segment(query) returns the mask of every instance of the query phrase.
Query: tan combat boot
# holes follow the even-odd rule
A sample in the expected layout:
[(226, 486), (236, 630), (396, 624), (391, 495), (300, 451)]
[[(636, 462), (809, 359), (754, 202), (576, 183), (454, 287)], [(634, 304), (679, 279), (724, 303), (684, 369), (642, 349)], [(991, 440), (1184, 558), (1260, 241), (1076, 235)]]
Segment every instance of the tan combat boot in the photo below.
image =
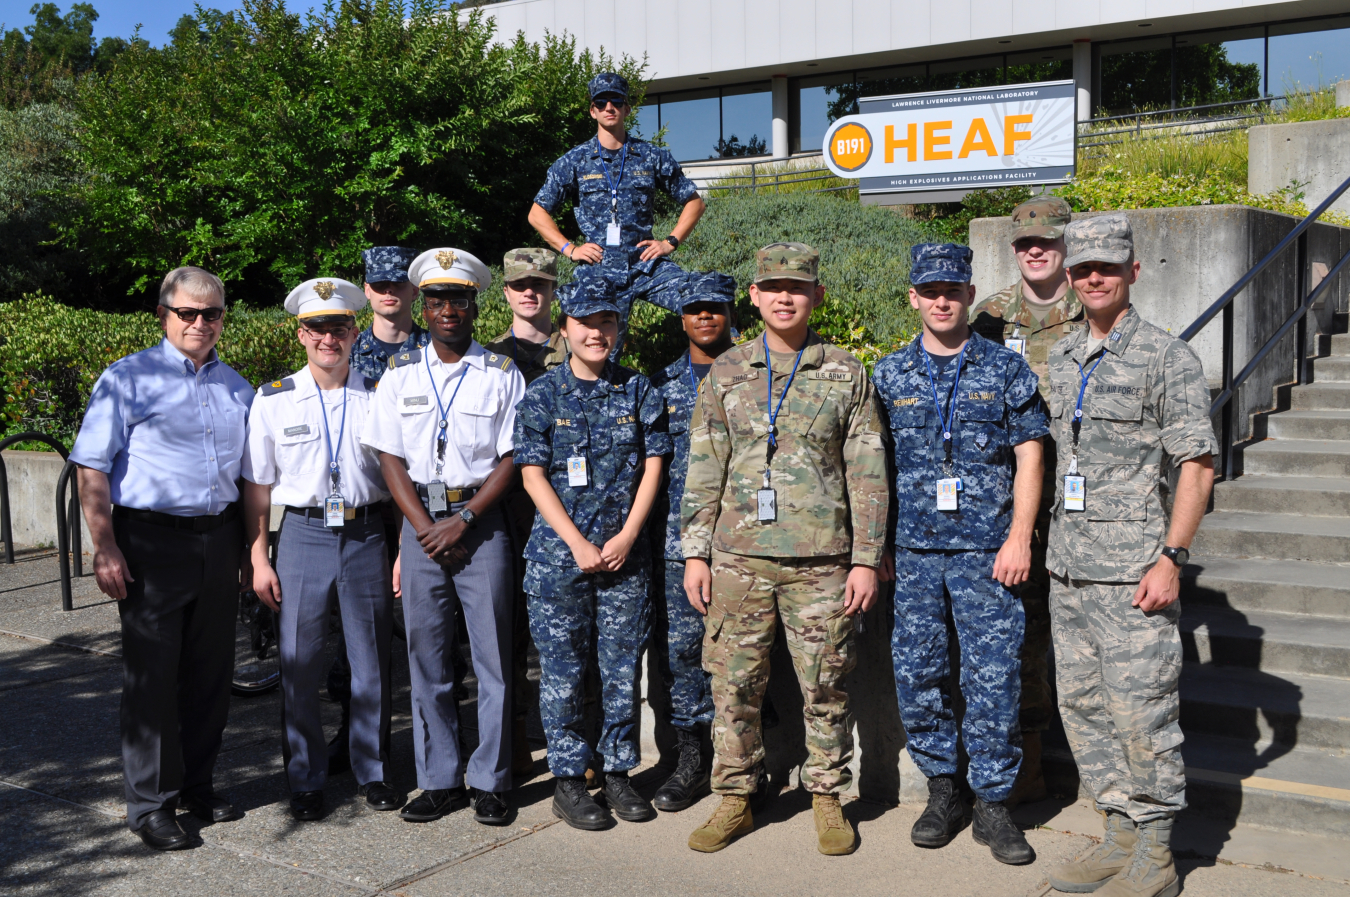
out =
[(1170, 841), (1173, 821), (1170, 817), (1142, 822), (1136, 826), (1137, 838), (1129, 865), (1126, 870), (1116, 875), (1098, 892), (1101, 897), (1178, 897), (1180, 885), (1170, 848)]
[(837, 794), (813, 794), (814, 821), (818, 837), (818, 848), (820, 853), (830, 856), (850, 855), (856, 848), (856, 835), (853, 828), (844, 816)]
[(729, 845), (732, 840), (753, 830), (754, 826), (748, 795), (732, 794), (724, 794), (720, 804), (706, 823), (691, 834), (688, 844), (690, 848), (696, 851), (708, 853), (720, 851)]
[(1106, 835), (1101, 844), (1081, 860), (1056, 867), (1049, 874), (1049, 881), (1054, 890), (1071, 893), (1084, 893), (1096, 891), (1129, 865), (1136, 842), (1135, 828), (1128, 816), (1117, 812), (1104, 812)]
[(1042, 744), (1040, 732), (1023, 732), (1023, 753), (1021, 763), (1012, 794), (1005, 804), (1010, 810), (1023, 803), (1035, 803), (1046, 799), (1048, 795), (1042, 764)]

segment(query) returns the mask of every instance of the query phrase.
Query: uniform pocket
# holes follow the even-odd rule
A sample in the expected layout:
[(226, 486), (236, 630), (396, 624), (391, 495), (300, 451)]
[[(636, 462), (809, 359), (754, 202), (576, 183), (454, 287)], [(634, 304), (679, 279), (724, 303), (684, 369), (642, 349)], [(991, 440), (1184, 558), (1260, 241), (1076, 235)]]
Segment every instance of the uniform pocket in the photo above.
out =
[(289, 473), (313, 470), (322, 464), (326, 466), (328, 461), (326, 447), (317, 444), (321, 437), (319, 426), (314, 424), (297, 424), (285, 428), (275, 437), (278, 468)]
[(703, 642), (702, 667), (707, 673), (715, 673), (721, 665), (722, 655), (722, 632), (726, 617), (726, 613), (709, 606), (705, 620), (705, 630)]
[(958, 414), (963, 425), (958, 428), (959, 440), (958, 459), (974, 463), (997, 463), (1002, 460), (1003, 448), (1006, 439), (1003, 431), (1004, 407), (1001, 402), (979, 401), (960, 404)]
[(1146, 520), (1148, 495), (1137, 485), (1129, 483), (1103, 482), (1094, 483), (1090, 478), (1086, 485), (1087, 493), (1085, 514), (1088, 521), (1099, 521), (1142, 522)]

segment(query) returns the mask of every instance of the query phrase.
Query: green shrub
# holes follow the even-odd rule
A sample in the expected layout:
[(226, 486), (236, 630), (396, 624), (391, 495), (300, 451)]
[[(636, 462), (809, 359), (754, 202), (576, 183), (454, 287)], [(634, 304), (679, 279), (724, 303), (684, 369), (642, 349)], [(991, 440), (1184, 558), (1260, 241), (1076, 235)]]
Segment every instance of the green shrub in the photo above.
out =
[(1245, 187), (1248, 173), (1248, 142), (1246, 129), (1207, 135), (1191, 135), (1182, 131), (1144, 132), (1139, 135), (1126, 135), (1117, 143), (1086, 149), (1079, 154), (1078, 177), (1088, 177), (1108, 169), (1134, 176), (1186, 176), (1227, 181)]

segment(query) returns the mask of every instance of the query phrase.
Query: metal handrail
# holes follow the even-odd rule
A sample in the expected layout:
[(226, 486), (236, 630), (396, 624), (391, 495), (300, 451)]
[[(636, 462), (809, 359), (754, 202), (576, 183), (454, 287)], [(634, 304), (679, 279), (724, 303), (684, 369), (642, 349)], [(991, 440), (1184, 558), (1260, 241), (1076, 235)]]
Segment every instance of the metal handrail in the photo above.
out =
[[(1235, 402), (1239, 389), (1275, 347), (1294, 327), (1298, 327), (1295, 355), (1295, 385), (1304, 383), (1308, 351), (1307, 342), (1306, 313), (1350, 261), (1350, 251), (1346, 252), (1314, 288), (1305, 295), (1306, 286), (1308, 230), (1331, 205), (1350, 188), (1349, 177), (1258, 262), (1180, 334), (1180, 339), (1189, 342), (1222, 312), (1222, 360), (1221, 389), (1210, 406), (1210, 417), (1221, 413), (1221, 447), (1222, 474), (1225, 479), (1232, 478)], [(1237, 374), (1233, 375), (1234, 327), (1234, 299), (1291, 245), (1296, 247), (1295, 295), (1299, 297), (1298, 306)]]
[[(75, 577), (83, 576), (82, 565), (78, 488), (77, 465), (68, 459), (58, 479), (56, 493), (56, 505), (62, 610), (68, 612), (73, 610), (72, 578), (69, 559), (73, 542)], [(64, 498), (66, 486), (70, 485), (71, 495), (69, 500), (70, 514), (68, 519)]]
[(1288, 99), (1284, 94), (1276, 96), (1263, 97), (1212, 104), (1208, 104), (1170, 109), (1146, 111), (1087, 119), (1080, 123), (1088, 125), (1101, 122), (1118, 121), (1153, 116), (1173, 115), (1181, 113), (1207, 109), (1225, 108), (1231, 106), (1254, 105), (1260, 103), (1271, 103), (1277, 100)]
[[(0, 456), (0, 539), (5, 545), (5, 564), (15, 564), (12, 530), (11, 504), (9, 494), (6, 467), (1, 453)], [(33, 431), (13, 435), (0, 440), (0, 452), (12, 445), (22, 442), (36, 441), (49, 445), (64, 459), (68, 458), (68, 451), (64, 445), (47, 435)]]

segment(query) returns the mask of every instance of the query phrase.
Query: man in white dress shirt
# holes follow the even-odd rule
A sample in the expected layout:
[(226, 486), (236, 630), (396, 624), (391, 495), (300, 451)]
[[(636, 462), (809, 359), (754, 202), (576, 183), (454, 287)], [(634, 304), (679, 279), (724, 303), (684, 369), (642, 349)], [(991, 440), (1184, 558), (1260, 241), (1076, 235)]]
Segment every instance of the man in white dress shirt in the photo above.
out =
[[(355, 314), (367, 301), (359, 286), (334, 278), (321, 278), (300, 284), (288, 296), (284, 307), (299, 318), (298, 337), (307, 354), (308, 365), (289, 377), (261, 386), (254, 406), (243, 463), (246, 538), (251, 550), (254, 589), (265, 604), (280, 612), (280, 651), (285, 732), (284, 753), (291, 794), (291, 812), (297, 820), (314, 820), (324, 816), (323, 788), (328, 775), (328, 758), (320, 714), (319, 689), (324, 672), (324, 650), (332, 601), (338, 601), (352, 673), (349, 755), (362, 794), (374, 810), (394, 810), (404, 798), (387, 783), (388, 758), (381, 753), (381, 721), (389, 714), (390, 688), (388, 679), (392, 600), (380, 502), (389, 498), (376, 454), (361, 446), (360, 435), (368, 417), (376, 383), (349, 365), (349, 358), (357, 333)], [(268, 561), (268, 528), (271, 504), (285, 506), (274, 571)]]
[[(511, 725), (512, 567), (507, 526), (500, 502), (512, 483), (515, 406), (525, 393), (525, 381), (509, 357), (487, 351), (472, 338), (478, 292), (490, 286), (491, 274), (481, 261), (460, 249), (430, 249), (412, 262), (408, 278), (423, 292), (423, 316), (432, 338), (426, 347), (397, 353), (380, 384), (361, 442), (378, 452), (387, 485), (404, 516), (398, 567), (404, 604), (411, 676), (414, 748), (420, 794), (400, 814), (409, 821), (430, 822), (465, 804), (470, 787), (476, 820), (487, 825), (506, 825), (509, 813), (502, 795), (511, 787)], [(460, 752), (451, 660), (457, 604), (463, 608), (478, 686), (477, 709), (479, 744), (466, 763)]]

